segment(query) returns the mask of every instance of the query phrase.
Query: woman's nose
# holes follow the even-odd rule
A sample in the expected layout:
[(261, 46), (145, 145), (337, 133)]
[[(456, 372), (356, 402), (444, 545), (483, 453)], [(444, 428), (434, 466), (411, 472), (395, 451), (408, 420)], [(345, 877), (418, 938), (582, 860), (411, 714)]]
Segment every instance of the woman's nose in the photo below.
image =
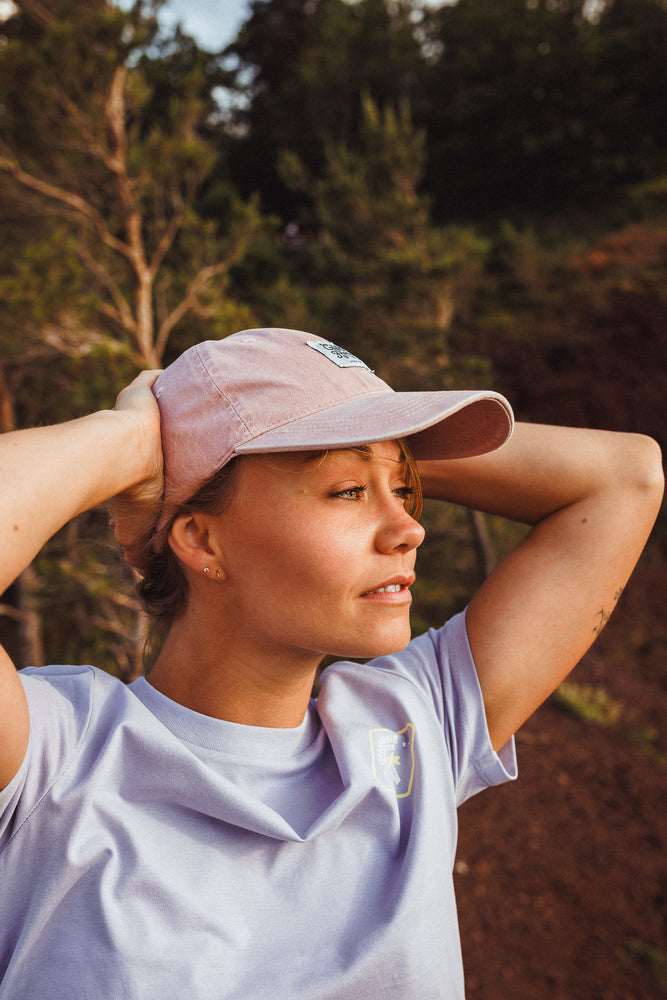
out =
[(377, 535), (377, 547), (384, 552), (390, 552), (400, 548), (409, 551), (418, 547), (424, 541), (425, 531), (421, 524), (410, 515), (402, 505), (397, 505), (394, 500), (394, 506), (390, 507), (378, 528)]

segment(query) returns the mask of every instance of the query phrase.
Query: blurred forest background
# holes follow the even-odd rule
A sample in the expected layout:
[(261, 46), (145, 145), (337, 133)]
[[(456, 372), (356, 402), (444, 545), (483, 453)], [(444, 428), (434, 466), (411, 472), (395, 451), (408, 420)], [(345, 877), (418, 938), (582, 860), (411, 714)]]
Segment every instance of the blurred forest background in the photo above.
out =
[[(0, 33), (0, 429), (55, 422), (108, 406), (140, 367), (161, 367), (194, 342), (254, 326), (291, 326), (323, 335), (357, 353), (396, 388), (493, 387), (508, 394), (520, 419), (641, 431), (667, 445), (667, 0), (464, 0), (425, 8), (415, 0), (252, 0), (236, 40), (222, 52), (208, 52), (180, 30), (161, 29), (159, 0), (122, 10), (103, 0), (4, 0)], [(457, 873), (469, 995), (484, 1000), (644, 1000), (667, 995), (666, 759), (667, 635), (664, 607), (667, 543), (663, 513), (612, 625), (575, 675), (519, 734), (524, 782), (464, 807)], [(112, 542), (105, 512), (97, 508), (65, 527), (1, 601), (0, 630), (18, 663), (91, 662), (129, 681), (141, 671), (145, 624), (133, 597), (133, 578)], [(459, 609), (522, 530), (490, 517), (428, 507), (431, 544), (420, 565), (414, 627), (419, 631)]]

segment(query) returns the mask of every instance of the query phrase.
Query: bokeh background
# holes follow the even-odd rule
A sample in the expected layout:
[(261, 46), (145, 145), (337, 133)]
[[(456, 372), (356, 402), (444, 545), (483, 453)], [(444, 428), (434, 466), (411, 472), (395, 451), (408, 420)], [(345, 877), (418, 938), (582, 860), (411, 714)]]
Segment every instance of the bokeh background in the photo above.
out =
[[(667, 3), (663, 0), (462, 0), (444, 4), (394, 0), (266, 0), (112, 5), (104, 0), (1, 0), (0, 13), (0, 429), (59, 421), (108, 405), (139, 368), (163, 366), (190, 344), (252, 326), (291, 326), (326, 336), (360, 355), (396, 388), (493, 387), (508, 394), (520, 419), (645, 432), (667, 444)], [(667, 730), (666, 530), (663, 513), (610, 625), (580, 667), (518, 734), (521, 780), (463, 806), (456, 874), (470, 1000), (647, 1000), (667, 996)], [(133, 580), (110, 539), (105, 511), (97, 508), (65, 527), (0, 602), (0, 633), (19, 663), (92, 662), (128, 681), (141, 672), (145, 624), (133, 595)], [(422, 557), (414, 617), (418, 632), (460, 609), (523, 529), (459, 509), (426, 508), (431, 543)]]

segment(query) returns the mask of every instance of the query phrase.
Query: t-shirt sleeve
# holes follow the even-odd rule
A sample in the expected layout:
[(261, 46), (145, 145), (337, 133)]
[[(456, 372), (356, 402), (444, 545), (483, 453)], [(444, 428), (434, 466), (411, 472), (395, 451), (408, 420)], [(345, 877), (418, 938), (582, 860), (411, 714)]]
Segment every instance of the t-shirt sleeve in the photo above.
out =
[(401, 673), (421, 689), (424, 695), (433, 705), (443, 729), (452, 769), (458, 805), (486, 787), (515, 779), (517, 775), (515, 747), (513, 738), (496, 754), (491, 743), (480, 685), (466, 630), (465, 611), (450, 619), (441, 629), (431, 630), (412, 640), (403, 652), (374, 662), (379, 666), (387, 666), (395, 673)]
[(0, 850), (5, 846), (73, 758), (88, 726), (92, 706), (94, 683), (94, 670), (89, 667), (54, 667), (30, 668), (19, 672), (28, 703), (30, 720), (30, 735), (26, 755), (17, 775), (0, 793)]

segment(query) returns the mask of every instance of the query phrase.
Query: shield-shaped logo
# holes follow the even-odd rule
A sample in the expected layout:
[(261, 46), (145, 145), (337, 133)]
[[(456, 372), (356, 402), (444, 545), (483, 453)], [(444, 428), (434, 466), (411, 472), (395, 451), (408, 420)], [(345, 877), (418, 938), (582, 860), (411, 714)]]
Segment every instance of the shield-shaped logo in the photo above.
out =
[(405, 798), (411, 793), (415, 767), (414, 745), (415, 741), (415, 731), (413, 723), (408, 723), (401, 731), (394, 731), (383, 728), (377, 728), (369, 731), (373, 772), (379, 784), (394, 791), (398, 798)]

